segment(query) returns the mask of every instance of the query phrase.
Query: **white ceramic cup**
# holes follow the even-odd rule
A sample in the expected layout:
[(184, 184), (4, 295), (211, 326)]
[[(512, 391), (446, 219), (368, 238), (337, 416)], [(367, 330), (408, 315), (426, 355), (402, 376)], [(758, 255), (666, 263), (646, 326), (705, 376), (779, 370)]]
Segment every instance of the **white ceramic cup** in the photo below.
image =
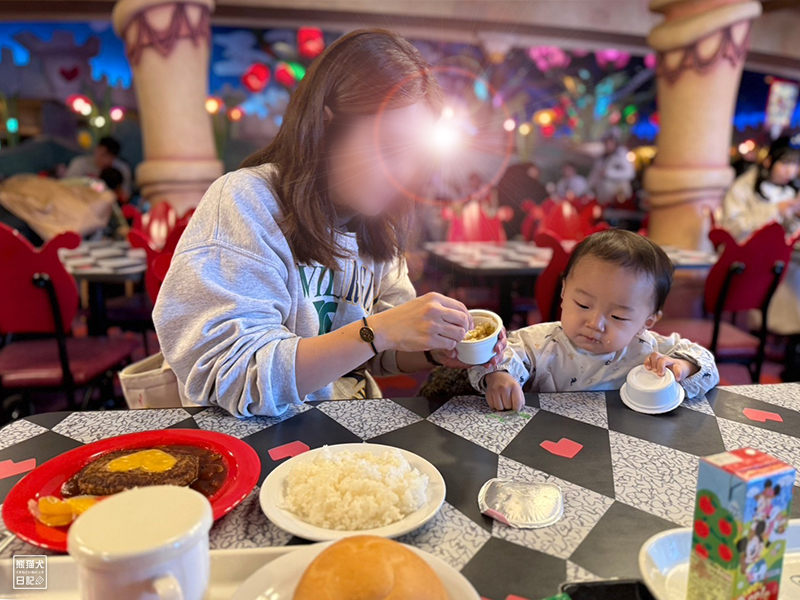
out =
[(77, 562), (79, 588), (81, 600), (202, 600), (207, 589), (209, 576), (209, 555), (208, 534), (213, 520), (211, 507), (206, 497), (192, 489), (174, 486), (151, 486), (126, 491), (103, 500), (79, 517), (71, 526), (68, 535), (68, 552)]
[(489, 322), (495, 325), (495, 332), (490, 336), (480, 340), (467, 340), (459, 342), (456, 347), (458, 359), (467, 364), (480, 365), (487, 363), (494, 355), (494, 348), (497, 343), (500, 332), (503, 326), (501, 318), (496, 314), (490, 311), (484, 310), (470, 310), (475, 326), (481, 323)]
[(676, 380), (671, 370), (666, 369), (664, 377), (648, 370), (641, 364), (630, 371), (620, 391), (621, 398), (628, 407), (636, 411), (648, 414), (658, 414), (668, 412), (678, 407), (683, 401), (685, 394), (684, 390)]

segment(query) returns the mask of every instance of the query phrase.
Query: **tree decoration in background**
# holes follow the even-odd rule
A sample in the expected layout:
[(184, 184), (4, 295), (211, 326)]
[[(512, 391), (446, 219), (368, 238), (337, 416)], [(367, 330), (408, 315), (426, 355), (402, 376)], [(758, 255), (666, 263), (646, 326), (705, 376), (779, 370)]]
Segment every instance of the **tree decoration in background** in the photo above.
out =
[(80, 94), (73, 94), (66, 99), (66, 104), (75, 112), (84, 116), (89, 116), (93, 110), (93, 105), (91, 101), (87, 96)]
[(237, 122), (241, 120), (244, 114), (243, 110), (239, 107), (233, 107), (228, 110), (227, 116), (231, 122)]
[(294, 77), (297, 82), (301, 81), (305, 76), (306, 72), (306, 68), (302, 64), (295, 62), (290, 62), (286, 64), (288, 64), (293, 73)]
[(93, 136), (89, 131), (84, 129), (79, 132), (77, 136), (77, 141), (80, 146), (85, 149), (91, 148), (93, 144)]
[(647, 69), (655, 70), (657, 66), (657, 57), (655, 53), (650, 53), (645, 56), (643, 60), (644, 64)]
[(560, 48), (553, 46), (540, 46), (536, 47), (532, 47), (528, 49), (528, 57), (532, 60), (539, 70), (545, 73), (553, 69), (563, 69), (569, 66), (571, 59), (569, 55)]
[(630, 61), (631, 57), (630, 53), (615, 49), (604, 49), (595, 52), (595, 57), (598, 64), (601, 68), (608, 69), (622, 69), (627, 66)]
[(256, 63), (247, 69), (247, 70), (242, 77), (242, 84), (251, 92), (256, 93), (261, 91), (266, 87), (270, 80), (271, 73), (269, 68), (266, 64)]
[(299, 27), (297, 34), (297, 40), (298, 52), (301, 57), (308, 59), (314, 59), (324, 50), (325, 44), (322, 30), (315, 27)]
[(224, 105), (223, 101), (219, 98), (211, 96), (207, 99), (205, 103), (205, 107), (208, 113), (213, 115), (217, 114)]
[(283, 85), (287, 87), (293, 87), (297, 82), (294, 71), (288, 63), (281, 61), (275, 68), (275, 80)]

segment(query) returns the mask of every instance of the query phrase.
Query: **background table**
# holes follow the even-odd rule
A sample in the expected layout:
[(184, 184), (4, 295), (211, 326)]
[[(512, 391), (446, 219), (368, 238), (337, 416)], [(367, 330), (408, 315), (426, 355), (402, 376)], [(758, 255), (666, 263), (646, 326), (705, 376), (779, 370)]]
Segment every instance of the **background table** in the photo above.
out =
[[(261, 481), (279, 464), (270, 458), (267, 450), (299, 439), (311, 447), (364, 440), (404, 448), (425, 457), (440, 470), (447, 484), (446, 503), (431, 523), (400, 539), (438, 556), (463, 572), (487, 600), (504, 600), (510, 594), (533, 600), (553, 594), (562, 581), (618, 577), (638, 577), (637, 556), (643, 542), (657, 532), (691, 524), (699, 457), (745, 446), (760, 448), (800, 468), (800, 384), (748, 386), (715, 390), (706, 397), (692, 400), (666, 416), (646, 416), (628, 410), (615, 392), (527, 395), (527, 407), (518, 415), (491, 412), (480, 397), (463, 397), (444, 402), (415, 399), (341, 401), (294, 407), (282, 418), (235, 419), (218, 409), (181, 409), (42, 414), (15, 422), (0, 431), (0, 465), (35, 458), (38, 464), (85, 443), (119, 434), (161, 428), (199, 428), (219, 431), (242, 439), (256, 449), (262, 461)], [(518, 530), (505, 527), (478, 513), (477, 492), (488, 479), (496, 476), (559, 484), (564, 491), (565, 515), (559, 523), (541, 530)], [(210, 535), (212, 548), (260, 547), (304, 543), (270, 523), (259, 509), (257, 488), (238, 508), (215, 524)], [(557, 445), (564, 437), (584, 446), (572, 460), (557, 455)], [(743, 415), (745, 407), (778, 414), (783, 421), (753, 422)], [(0, 502), (23, 475), (0, 478)], [(2, 555), (40, 553), (17, 540)], [(800, 517), (800, 502), (794, 502), (793, 517)]]
[(116, 240), (105, 239), (84, 242), (74, 250), (62, 249), (58, 253), (61, 261), (79, 284), (85, 282), (88, 287), (88, 296), (89, 312), (88, 329), (90, 335), (105, 335), (109, 324), (107, 319), (105, 286), (140, 282), (147, 267), (147, 257), (144, 249), (132, 248), (127, 240)]
[[(428, 242), (422, 248), (429, 252), (432, 260), (439, 270), (451, 272), (455, 276), (460, 276), (474, 286), (474, 279), (478, 277), (491, 278), (497, 281), (499, 288), (499, 313), (504, 322), (510, 323), (513, 315), (512, 288), (514, 281), (527, 277), (536, 277), (546, 268), (552, 255), (552, 250), (548, 248), (541, 248), (529, 242), (519, 241), (510, 241), (503, 243), (465, 242)], [(665, 247), (664, 249), (672, 261), (676, 269), (708, 269), (716, 262), (716, 255), (711, 252), (687, 250)]]

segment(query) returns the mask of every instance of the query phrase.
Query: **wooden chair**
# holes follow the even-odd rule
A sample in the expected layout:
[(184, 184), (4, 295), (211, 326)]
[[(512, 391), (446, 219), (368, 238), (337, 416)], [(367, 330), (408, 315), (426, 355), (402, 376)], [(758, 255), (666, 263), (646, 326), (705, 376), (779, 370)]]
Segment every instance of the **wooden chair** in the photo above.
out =
[[(704, 293), (704, 310), (713, 319), (666, 319), (656, 324), (655, 330), (666, 335), (676, 332), (682, 336), (709, 349), (715, 356), (718, 362), (734, 362), (747, 365), (754, 383), (759, 381), (765, 353), (767, 330), (766, 314), (773, 295), (780, 282), (791, 256), (792, 248), (791, 241), (787, 242), (783, 228), (778, 223), (771, 223), (752, 234), (746, 241), (740, 244), (725, 230), (717, 228), (712, 230), (709, 235), (713, 245), (723, 251), (718, 260), (708, 273)], [(722, 320), (725, 314), (758, 309), (761, 313), (761, 326), (756, 336)]]
[(105, 389), (110, 395), (113, 370), (127, 363), (136, 344), (132, 339), (76, 338), (71, 336), (71, 326), (79, 305), (77, 284), (58, 258), (58, 248), (76, 248), (81, 241), (77, 233), (64, 233), (52, 239), (38, 251), (14, 230), (0, 223), (0, 277), (7, 292), (0, 295), (0, 335), (5, 337), (5, 344), (0, 349), (0, 399), (15, 393), (26, 399), (32, 390), (49, 390), (66, 392), (71, 407), (75, 406), (75, 393), (80, 388), (86, 388), (85, 404), (96, 384), (105, 383)]

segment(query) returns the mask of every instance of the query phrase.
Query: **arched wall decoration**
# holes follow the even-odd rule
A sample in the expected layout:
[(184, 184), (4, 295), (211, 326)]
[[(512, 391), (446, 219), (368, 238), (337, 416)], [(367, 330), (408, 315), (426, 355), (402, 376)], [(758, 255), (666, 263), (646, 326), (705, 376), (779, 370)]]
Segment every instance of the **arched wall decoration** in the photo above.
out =
[[(179, 2), (174, 4), (173, 12), (169, 25), (164, 29), (160, 30), (153, 26), (148, 20), (147, 14), (153, 7), (146, 8), (132, 17), (123, 32), (123, 37), (127, 42), (127, 55), (132, 65), (137, 65), (141, 59), (144, 49), (152, 47), (162, 56), (166, 57), (170, 55), (179, 40), (189, 38), (195, 46), (202, 41), (210, 43), (210, 11), (207, 5), (189, 2)], [(192, 24), (187, 8), (189, 6), (195, 7), (199, 12), (199, 19), (196, 25)], [(129, 32), (135, 27), (135, 36), (130, 37)]]

